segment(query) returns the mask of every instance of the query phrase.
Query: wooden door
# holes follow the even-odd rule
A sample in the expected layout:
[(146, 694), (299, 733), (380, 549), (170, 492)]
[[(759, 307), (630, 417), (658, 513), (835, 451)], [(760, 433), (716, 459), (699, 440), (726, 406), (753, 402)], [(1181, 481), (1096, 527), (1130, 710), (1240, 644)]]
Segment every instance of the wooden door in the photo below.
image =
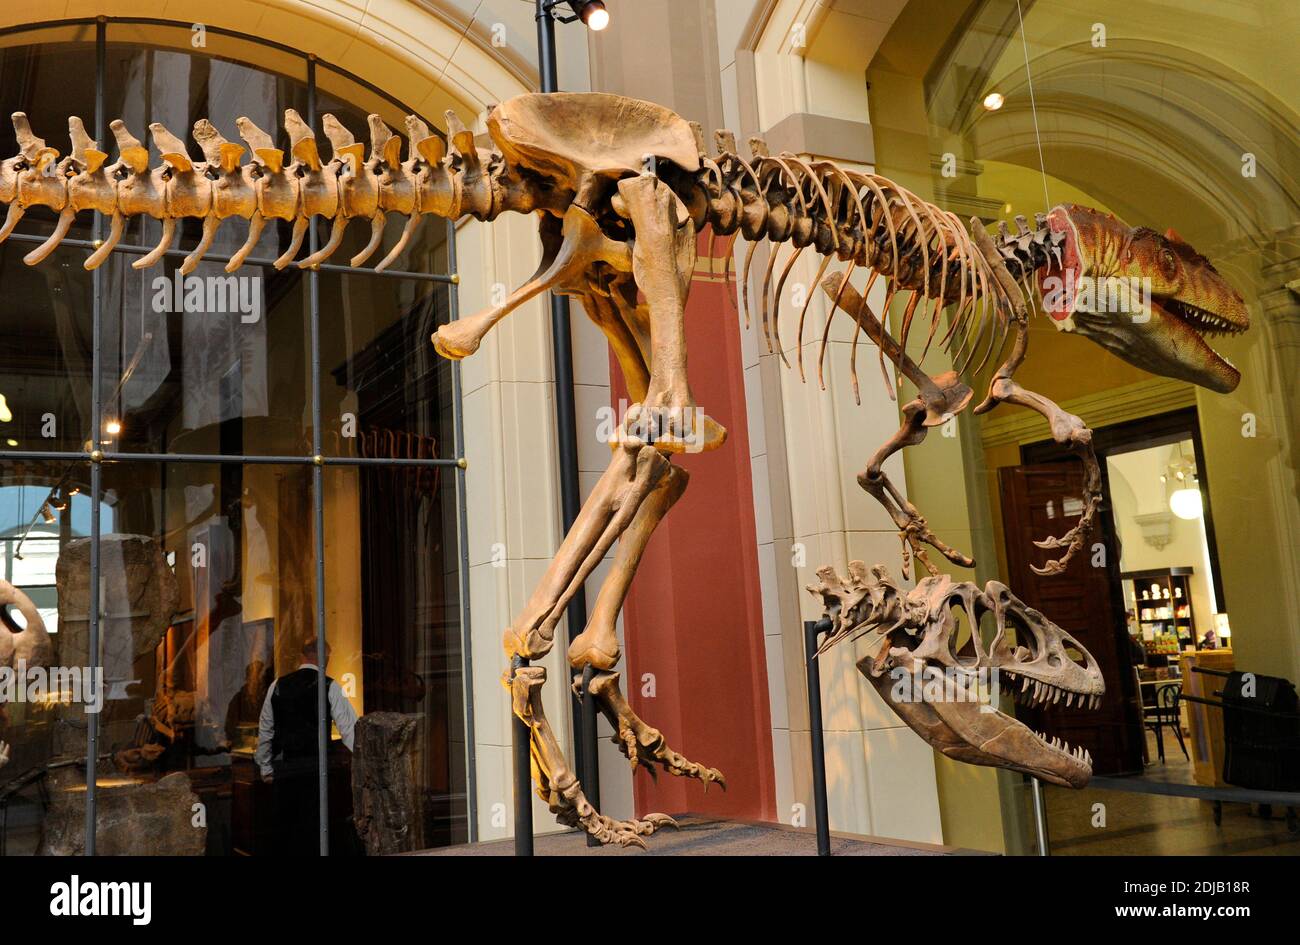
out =
[[(1034, 710), (1016, 704), (1016, 715), (1029, 726), (1090, 750), (1096, 775), (1141, 772), (1143, 730), (1115, 563), (1118, 556), (1106, 513), (1098, 516), (1098, 527), (1087, 548), (1077, 553), (1064, 573), (1042, 577), (1030, 570), (1030, 563), (1040, 565), (1061, 552), (1036, 548), (1032, 541), (1062, 535), (1077, 523), (1082, 511), (1083, 471), (1081, 463), (1074, 460), (999, 468), (999, 484), (1011, 590), (1028, 605), (1035, 608), (1082, 643), (1098, 661), (1107, 689), (1099, 710), (1081, 711), (1061, 704)], [(1098, 554), (1097, 543), (1104, 544), (1104, 554)]]

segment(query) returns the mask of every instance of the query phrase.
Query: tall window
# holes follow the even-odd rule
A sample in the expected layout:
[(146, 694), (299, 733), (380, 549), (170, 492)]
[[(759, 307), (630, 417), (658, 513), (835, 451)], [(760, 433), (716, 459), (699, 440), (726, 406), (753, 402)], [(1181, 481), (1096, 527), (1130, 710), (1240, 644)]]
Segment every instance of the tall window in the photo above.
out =
[[(130, 266), (160, 239), (160, 222), (136, 217), (107, 263), (90, 273), (82, 267), (107, 225), (83, 213), (59, 250), (37, 267), (22, 258), (52, 231), (54, 215), (33, 209), (0, 250), (0, 543), (5, 579), (32, 598), (52, 636), (56, 667), (102, 670), (104, 703), (95, 711), (67, 696), (6, 701), (0, 733), (12, 752), (0, 775), (7, 852), (75, 852), (96, 847), (83, 828), (88, 804), (98, 823), (98, 853), (119, 852), (124, 801), (132, 793), (154, 797), (150, 823), (158, 852), (264, 853), (275, 844), (275, 806), (256, 762), (261, 711), (270, 685), (299, 668), (305, 642), (323, 632), (330, 648), (327, 670), (359, 717), (397, 712), (416, 733), (402, 745), (412, 784), (406, 812), (412, 848), (466, 840), (470, 816), (462, 607), (463, 483), (458, 372), (435, 355), (428, 337), (455, 312), (454, 250), (449, 223), (426, 216), (390, 272), (350, 269), (345, 262), (367, 242), (369, 228), (356, 223), (331, 263), (313, 271), (270, 265), (290, 246), (289, 224), (269, 224), (247, 263), (231, 276), (223, 266), (248, 235), (244, 221), (224, 222), (206, 259), (187, 279), (177, 269), (200, 236), (200, 221), (183, 220), (174, 247), (160, 264), (140, 271)], [(107, 122), (118, 117), (162, 161), (147, 132), (160, 121), (203, 160), (189, 130), (202, 117), (237, 142), (236, 118), (247, 117), (288, 149), (282, 114), (293, 107), (314, 127), (328, 156), (320, 117), (329, 112), (365, 143), (370, 112), (400, 131), (407, 109), (359, 80), (288, 49), (229, 34), (151, 21), (108, 20), (0, 34), (0, 98), (4, 113), (26, 112), (35, 133), (66, 154), (67, 116), (76, 115), (114, 160), (117, 150)], [(352, 800), (352, 769), (367, 762), (347, 750), (335, 728), (324, 756), (329, 804), (318, 814), (333, 853), (359, 849)], [(17, 154), (14, 132), (0, 128), (0, 155)], [(87, 755), (99, 758), (94, 790), (86, 790)], [(395, 243), (404, 221), (393, 220), (378, 259)], [(319, 223), (307, 243), (319, 246), (329, 222)]]

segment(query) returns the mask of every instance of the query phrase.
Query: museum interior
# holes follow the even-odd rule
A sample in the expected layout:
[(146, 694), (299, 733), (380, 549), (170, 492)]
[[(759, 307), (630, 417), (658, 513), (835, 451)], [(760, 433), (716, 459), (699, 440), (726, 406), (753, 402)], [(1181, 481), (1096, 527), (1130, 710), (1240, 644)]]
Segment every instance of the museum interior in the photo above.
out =
[[(649, 99), (704, 127), (763, 138), (770, 152), (886, 177), (956, 219), (994, 227), (1077, 203), (1186, 247), (1243, 298), (1250, 325), (1209, 339), (1241, 379), (1227, 392), (1143, 370), (1037, 307), (1016, 381), (1086, 422), (1100, 469), (1093, 535), (1060, 573), (1041, 573), (1061, 549), (1035, 544), (1092, 516), (1084, 467), (1039, 413), (1013, 405), (944, 417), (883, 467), (940, 538), (975, 559), (970, 568), (929, 553), (952, 581), (999, 582), (1085, 647), (1106, 686), (1094, 712), (1002, 699), (1004, 713), (1089, 753), (1092, 779), (1078, 789), (936, 752), (862, 677), (866, 640), (842, 644), (819, 658), (821, 709), (810, 711), (804, 623), (822, 618), (818, 568), (879, 563), (909, 590), (899, 529), (856, 478), (920, 389), (818, 289), (821, 260), (739, 237), (699, 234), (684, 328), (695, 400), (730, 433), (722, 449), (677, 458), (691, 485), (649, 544), (616, 626), (628, 702), (685, 757), (726, 773), (726, 792), (638, 769), (607, 716), (586, 741), (562, 645), (546, 656), (545, 711), (594, 804), (615, 819), (663, 813), (810, 830), (817, 788), (814, 743), (823, 744), (830, 829), (915, 851), (1069, 855), (1300, 854), (1300, 163), (1300, 7), (1282, 0), (699, 0), (608, 1), (608, 25), (556, 23), (559, 88)], [(357, 221), (328, 265), (276, 267), (278, 256), (325, 245), (331, 227), (271, 219), (234, 275), (224, 270), (249, 231), (184, 218), (157, 266), (132, 266), (166, 235), (159, 219), (131, 217), (100, 268), (86, 270), (108, 222), (81, 212), (49, 259), (24, 261), (59, 225), (59, 213), (31, 207), (0, 244), (0, 635), (49, 634), (49, 674), (39, 686), (0, 688), (0, 855), (85, 853), (88, 803), (97, 853), (267, 856), (286, 852), (266, 713), (324, 646), (333, 723), (305, 802), (331, 855), (374, 855), (513, 841), (517, 821), (508, 663), (500, 642), (564, 539), (567, 494), (593, 495), (611, 459), (600, 430), (633, 398), (592, 312), (572, 301), (571, 364), (559, 369), (546, 295), (524, 303), (464, 361), (442, 358), (429, 339), (439, 328), (494, 306), (537, 268), (543, 248), (527, 213), (489, 221), (389, 216), (373, 261), (351, 268), (372, 235)], [(488, 116), (499, 103), (541, 87), (533, 5), (510, 0), (232, 0), (200, 24), (162, 19), (156, 4), (103, 0), (63, 19), (23, 2), (0, 11), (0, 104), (63, 154), (69, 115), (101, 128), (100, 146), (116, 161), (111, 119), (138, 136), (164, 125), (200, 160), (190, 129), (204, 117), (229, 137), (249, 119), (284, 147), (286, 108), (317, 124), (327, 113), (381, 164), (370, 115), (406, 137), (417, 114), (439, 155), (451, 147), (447, 109), (490, 149)], [(890, 288), (850, 264), (848, 278), (930, 375), (957, 369), (980, 402), (1001, 362), (996, 331), (954, 351)], [(607, 548), (579, 593), (590, 615), (617, 553)], [(959, 659), (990, 626), (963, 617), (951, 645)], [(555, 412), (572, 402), (577, 453), (565, 456)], [(565, 830), (537, 796), (531, 822), (539, 837)], [(0, 127), (0, 158), (25, 154), (22, 133)], [(98, 705), (78, 696), (80, 673), (98, 669)], [(209, 258), (183, 276), (185, 255), (210, 237)], [(0, 640), (1, 672), (24, 650)], [(149, 166), (164, 160), (154, 131)]]

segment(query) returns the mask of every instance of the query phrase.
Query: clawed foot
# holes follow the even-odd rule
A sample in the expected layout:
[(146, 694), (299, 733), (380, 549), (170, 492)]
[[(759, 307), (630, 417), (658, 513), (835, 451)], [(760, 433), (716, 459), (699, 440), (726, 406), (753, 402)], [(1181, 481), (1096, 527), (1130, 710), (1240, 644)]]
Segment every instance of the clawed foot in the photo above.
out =
[(640, 733), (629, 724), (621, 724), (618, 733), (612, 739), (628, 759), (634, 772), (640, 767), (644, 767), (657, 777), (656, 765), (660, 766), (671, 775), (699, 780), (703, 783), (706, 793), (710, 784), (717, 782), (725, 792), (727, 786), (724, 775), (718, 769), (705, 766), (691, 761), (668, 746), (662, 734), (656, 729), (643, 723)]
[(672, 817), (659, 813), (649, 814), (643, 818), (631, 820), (618, 820), (599, 813), (584, 801), (581, 814), (576, 809), (557, 818), (566, 825), (579, 827), (603, 844), (613, 844), (623, 847), (634, 846), (647, 849), (643, 837), (648, 836), (665, 827), (677, 828), (677, 823)]
[(883, 473), (878, 473), (873, 477), (869, 472), (858, 476), (859, 484), (880, 501), (899, 527), (899, 535), (902, 546), (902, 575), (906, 579), (911, 576), (911, 563), (913, 559), (919, 561), (931, 576), (937, 576), (942, 572), (931, 562), (924, 546), (928, 545), (941, 553), (951, 562), (963, 568), (974, 567), (974, 559), (949, 546), (938, 537), (929, 526), (925, 517), (895, 489)]
[(910, 560), (914, 558), (923, 565), (931, 576), (938, 576), (941, 572), (930, 560), (923, 545), (928, 545), (936, 549), (950, 561), (961, 567), (970, 568), (974, 566), (974, 559), (947, 545), (934, 534), (924, 517), (914, 512), (909, 516), (909, 522), (900, 530), (899, 534), (902, 545), (902, 572), (904, 579), (911, 576)]
[(1063, 535), (1032, 542), (1037, 547), (1050, 550), (1064, 548), (1066, 552), (1061, 557), (1050, 560), (1041, 567), (1031, 564), (1031, 570), (1041, 576), (1051, 576), (1063, 573), (1076, 553), (1084, 546), (1092, 531), (1095, 512), (1100, 503), (1100, 493), (1089, 493), (1085, 499), (1085, 509), (1078, 524)]
[[(726, 789), (725, 777), (719, 770), (692, 762), (671, 748), (662, 733), (642, 720), (631, 708), (619, 686), (619, 674), (614, 672), (597, 672), (590, 682), (591, 692), (599, 701), (606, 716), (616, 730), (611, 739), (628, 759), (634, 774), (638, 767), (644, 767), (657, 777), (657, 765), (674, 776), (699, 779), (706, 788), (716, 782)], [(580, 691), (581, 677), (576, 677), (574, 691)]]
[(1069, 447), (1082, 461), (1085, 473), (1084, 494), (1084, 509), (1078, 523), (1062, 536), (1033, 541), (1036, 547), (1051, 550), (1065, 548), (1065, 553), (1058, 558), (1050, 560), (1041, 567), (1030, 564), (1031, 569), (1040, 576), (1051, 576), (1063, 573), (1076, 553), (1083, 548), (1093, 531), (1095, 516), (1102, 500), (1100, 469), (1091, 441), (1091, 431), (1076, 417), (1065, 415), (1072, 422), (1057, 434), (1057, 441)]

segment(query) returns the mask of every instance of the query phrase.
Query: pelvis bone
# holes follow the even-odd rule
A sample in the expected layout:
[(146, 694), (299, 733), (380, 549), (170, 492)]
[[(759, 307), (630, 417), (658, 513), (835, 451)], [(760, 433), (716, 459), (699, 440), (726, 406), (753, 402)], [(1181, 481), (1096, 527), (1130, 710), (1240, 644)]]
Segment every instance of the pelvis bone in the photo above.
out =
[[(1082, 788), (1091, 776), (1090, 752), (1041, 735), (999, 710), (987, 696), (1005, 688), (1030, 705), (1065, 703), (1066, 707), (1096, 708), (1105, 692), (1099, 664), (1079, 642), (997, 582), (988, 582), (983, 590), (971, 582), (954, 582), (947, 576), (928, 577), (904, 593), (880, 564), (867, 569), (861, 561), (852, 561), (846, 579), (827, 566), (818, 570), (819, 584), (807, 588), (823, 600), (832, 630), (819, 649), (819, 655), (846, 640), (869, 636), (869, 652), (856, 666), (901, 719), (939, 752), (966, 763), (1009, 768), (1064, 786)], [(984, 615), (992, 615), (996, 628), (987, 649), (977, 630)], [(975, 632), (964, 634), (958, 611), (963, 611)]]
[[(20, 663), (29, 668), (48, 666), (52, 657), (52, 643), (41, 616), (30, 598), (23, 591), (0, 579), (0, 668), (16, 668)], [(12, 616), (11, 610), (17, 610), (23, 619), (21, 624)]]
[[(31, 599), (23, 591), (0, 579), (0, 668), (15, 671), (47, 666), (52, 658), (52, 644), (41, 617)], [(11, 751), (7, 743), (0, 739), (0, 767), (4, 767), (10, 759)], [(11, 613), (15, 608), (24, 621), (19, 623)], [(0, 722), (5, 718), (3, 702), (0, 702)]]

